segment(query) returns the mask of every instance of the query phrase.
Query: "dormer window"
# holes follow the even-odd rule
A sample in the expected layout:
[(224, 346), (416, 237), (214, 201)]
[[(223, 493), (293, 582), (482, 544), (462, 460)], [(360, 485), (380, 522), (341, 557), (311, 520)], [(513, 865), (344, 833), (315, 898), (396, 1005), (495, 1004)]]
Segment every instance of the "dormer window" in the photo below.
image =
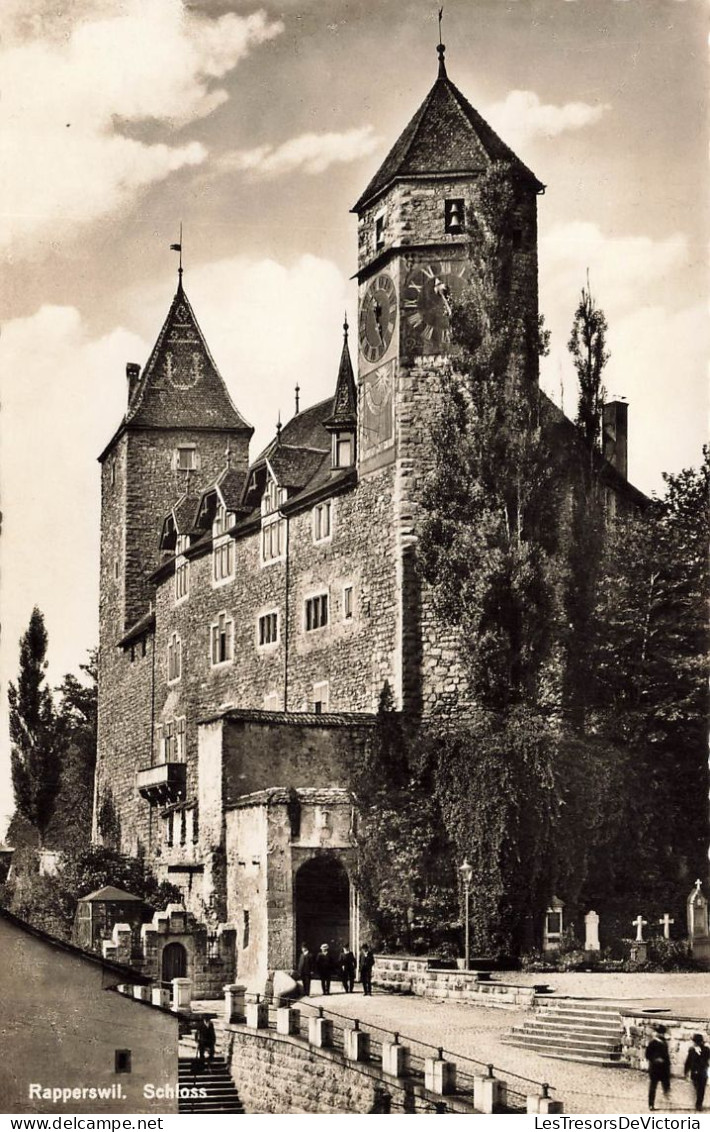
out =
[(332, 459), (334, 468), (345, 468), (353, 466), (354, 462), (354, 437), (352, 432), (335, 432), (333, 435), (333, 442)]
[(375, 250), (379, 251), (383, 249), (385, 245), (385, 230), (386, 212), (383, 210), (374, 217), (374, 234)]
[(279, 508), (286, 499), (287, 495), (285, 488), (281, 488), (271, 477), (267, 483), (261, 502), (262, 526), (262, 565), (279, 560), (284, 557), (286, 549), (286, 521), (279, 512)]
[(189, 590), (189, 561), (183, 556), (189, 546), (189, 536), (185, 535), (178, 535), (176, 542), (175, 585), (175, 601), (180, 601), (187, 597)]
[(227, 533), (234, 522), (234, 513), (227, 510), (223, 503), (219, 505), (213, 523), (213, 585), (220, 585), (229, 580), (234, 574), (235, 549), (233, 540)]

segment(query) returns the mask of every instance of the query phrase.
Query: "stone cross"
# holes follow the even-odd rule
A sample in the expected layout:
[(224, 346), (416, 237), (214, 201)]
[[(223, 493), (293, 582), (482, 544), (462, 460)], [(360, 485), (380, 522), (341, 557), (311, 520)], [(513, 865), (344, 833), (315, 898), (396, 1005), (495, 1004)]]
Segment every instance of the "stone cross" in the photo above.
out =
[(668, 913), (665, 913), (663, 917), (657, 922), (663, 926), (663, 934), (665, 939), (670, 939), (670, 925), (674, 924), (674, 919), (670, 917)]
[(642, 919), (641, 915), (638, 915), (636, 919), (632, 922), (632, 926), (636, 927), (637, 931), (636, 938), (636, 942), (643, 942), (643, 927), (647, 925), (647, 921)]

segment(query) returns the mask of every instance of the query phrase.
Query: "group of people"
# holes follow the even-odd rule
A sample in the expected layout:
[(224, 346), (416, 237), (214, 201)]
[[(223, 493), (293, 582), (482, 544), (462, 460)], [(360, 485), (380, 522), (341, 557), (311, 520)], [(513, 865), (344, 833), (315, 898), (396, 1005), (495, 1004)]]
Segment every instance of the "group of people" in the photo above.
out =
[[(667, 1037), (667, 1028), (661, 1024), (654, 1026), (654, 1034), (647, 1046), (645, 1052), (649, 1078), (649, 1110), (654, 1112), (657, 1088), (660, 1083), (666, 1098), (670, 1092), (670, 1083), (671, 1065)], [(689, 1048), (684, 1066), (684, 1076), (690, 1078), (695, 1090), (695, 1108), (698, 1112), (702, 1110), (708, 1075), (708, 1066), (710, 1062), (710, 1046), (706, 1044), (702, 1034), (696, 1033)]]
[(313, 977), (320, 981), (323, 995), (331, 994), (331, 981), (339, 978), (346, 993), (353, 993), (359, 967), (359, 978), (365, 995), (372, 995), (372, 973), (374, 965), (374, 955), (367, 943), (362, 946), (358, 961), (349, 946), (343, 945), (340, 955), (332, 953), (328, 943), (323, 943), (314, 957), (306, 944), (303, 943), (298, 963), (298, 976), (303, 985), (305, 995), (309, 995)]

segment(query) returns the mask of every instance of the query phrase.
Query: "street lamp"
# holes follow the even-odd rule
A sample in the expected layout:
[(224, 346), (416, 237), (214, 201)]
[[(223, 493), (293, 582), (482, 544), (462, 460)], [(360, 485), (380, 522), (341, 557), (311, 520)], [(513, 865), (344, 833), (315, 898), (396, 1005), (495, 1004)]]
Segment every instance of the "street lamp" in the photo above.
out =
[(470, 888), (473, 872), (473, 868), (465, 858), (459, 870), (464, 887), (465, 907), (465, 970), (469, 969), (470, 954), (469, 937), (469, 910)]

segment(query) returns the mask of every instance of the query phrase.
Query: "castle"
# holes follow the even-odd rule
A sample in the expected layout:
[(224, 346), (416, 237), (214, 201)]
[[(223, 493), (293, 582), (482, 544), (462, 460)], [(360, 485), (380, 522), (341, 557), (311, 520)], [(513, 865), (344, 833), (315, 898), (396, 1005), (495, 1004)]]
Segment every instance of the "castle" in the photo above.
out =
[[(127, 365), (128, 403), (124, 419), (102, 453), (99, 712), (94, 836), (145, 856), (157, 873), (182, 888), (186, 914), (162, 919), (152, 951), (163, 978), (188, 973), (203, 994), (234, 977), (258, 989), (272, 970), (292, 968), (301, 942), (360, 942), (358, 895), (351, 883), (353, 810), (346, 768), (368, 743), (382, 687), (389, 684), (398, 709), (414, 717), (454, 711), (467, 695), (455, 631), (440, 622), (415, 563), (421, 487), (429, 465), (428, 428), (439, 403), (441, 378), (449, 365), (451, 305), (473, 271), (472, 218), (477, 177), (496, 163), (508, 168), (516, 194), (512, 293), (527, 318), (537, 323), (537, 198), (544, 187), (476, 112), (448, 77), (441, 45), (438, 74), (430, 92), (353, 208), (358, 220), (357, 378), (353, 369), (347, 325), (331, 398), (296, 414), (256, 459), (249, 459), (250, 426), (229, 397), (181, 280), (147, 365)], [(605, 406), (606, 485), (612, 496), (626, 497), (626, 405)]]

